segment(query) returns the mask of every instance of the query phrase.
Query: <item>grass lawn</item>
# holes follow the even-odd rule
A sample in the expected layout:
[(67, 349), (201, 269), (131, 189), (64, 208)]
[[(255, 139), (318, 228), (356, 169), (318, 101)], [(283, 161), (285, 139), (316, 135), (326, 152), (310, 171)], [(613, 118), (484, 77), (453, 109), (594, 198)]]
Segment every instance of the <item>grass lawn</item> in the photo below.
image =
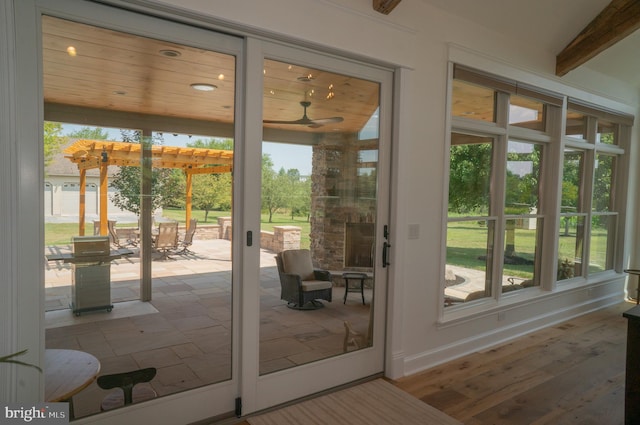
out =
[[(284, 214), (274, 214), (272, 223), (268, 223), (268, 214), (262, 214), (261, 219), (261, 230), (272, 231), (274, 226), (290, 225), (301, 227), (301, 248), (309, 248), (310, 242), (310, 224), (305, 217), (296, 217), (292, 220), (290, 215)], [(65, 245), (70, 243), (73, 236), (78, 234), (78, 224), (74, 223), (45, 223), (45, 245)], [(227, 217), (231, 216), (231, 212), (227, 211), (210, 211), (206, 222), (204, 221), (205, 213), (203, 210), (192, 210), (192, 218), (198, 219), (198, 224), (217, 224), (217, 217)], [(168, 219), (175, 220), (182, 224), (185, 224), (185, 211), (181, 210), (163, 209), (163, 217)], [(87, 234), (92, 234), (93, 224), (88, 222), (85, 228)], [(136, 224), (130, 223), (116, 223), (116, 227), (120, 226), (131, 226)]]
[[(486, 226), (480, 226), (475, 220), (466, 222), (449, 222), (447, 232), (447, 264), (478, 270), (486, 270), (486, 263), (483, 256), (487, 256), (487, 248), (488, 230)], [(599, 272), (606, 268), (604, 262), (606, 258), (607, 240), (607, 232), (605, 227), (593, 227), (592, 231), (589, 273)], [(529, 260), (534, 260), (536, 231), (517, 228), (515, 232), (515, 247), (517, 256)], [(569, 236), (561, 236), (559, 242), (559, 258), (573, 262), (576, 256), (575, 249), (576, 243), (575, 228), (570, 229)], [(504, 264), (504, 275), (531, 278), (534, 270), (533, 265), (522, 265)]]

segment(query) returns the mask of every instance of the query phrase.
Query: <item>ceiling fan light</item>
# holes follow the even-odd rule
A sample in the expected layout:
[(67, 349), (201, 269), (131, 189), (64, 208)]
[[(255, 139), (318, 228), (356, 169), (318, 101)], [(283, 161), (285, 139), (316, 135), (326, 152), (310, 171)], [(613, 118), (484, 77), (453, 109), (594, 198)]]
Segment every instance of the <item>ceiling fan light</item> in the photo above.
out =
[(201, 91), (212, 91), (216, 89), (218, 87), (214, 85), (206, 83), (193, 83), (189, 86), (196, 90)]
[(160, 54), (166, 57), (177, 57), (181, 56), (181, 53), (179, 51), (170, 49), (164, 49), (159, 51)]

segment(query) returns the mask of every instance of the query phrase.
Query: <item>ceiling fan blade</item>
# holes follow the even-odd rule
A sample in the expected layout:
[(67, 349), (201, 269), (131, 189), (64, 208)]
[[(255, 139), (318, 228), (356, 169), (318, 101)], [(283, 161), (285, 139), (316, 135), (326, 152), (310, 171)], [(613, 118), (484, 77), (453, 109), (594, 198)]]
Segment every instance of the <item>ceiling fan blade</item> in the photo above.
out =
[(312, 128), (317, 128), (327, 124), (334, 123), (338, 123), (343, 121), (345, 119), (342, 117), (334, 117), (318, 119), (309, 119), (306, 112), (311, 103), (307, 101), (299, 102), (303, 108), (303, 117), (297, 120), (263, 120), (263, 123), (268, 124), (275, 124), (298, 125), (306, 125)]
[(315, 119), (311, 120), (314, 124), (318, 124), (323, 125), (327, 124), (343, 122), (344, 121), (344, 117), (328, 117), (330, 118)]
[(270, 124), (289, 124), (306, 125), (311, 124), (314, 122), (306, 117), (302, 118), (297, 120), (263, 120), (263, 123)]

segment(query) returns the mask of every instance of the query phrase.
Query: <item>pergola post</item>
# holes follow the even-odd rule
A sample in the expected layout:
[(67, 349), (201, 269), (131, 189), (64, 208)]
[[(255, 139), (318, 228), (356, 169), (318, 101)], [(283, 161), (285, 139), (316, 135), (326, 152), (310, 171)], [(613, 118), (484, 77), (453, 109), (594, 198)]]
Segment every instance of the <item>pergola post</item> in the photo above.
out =
[(100, 192), (99, 197), (100, 201), (99, 203), (100, 231), (100, 235), (104, 236), (108, 235), (108, 206), (107, 202), (108, 186), (108, 176), (107, 172), (109, 163), (108, 164), (107, 152), (103, 150), (102, 159), (100, 163)]
[(185, 218), (187, 229), (190, 223), (192, 208), (192, 174), (187, 169), (186, 174), (186, 202), (185, 206), (186, 214)]
[(86, 170), (81, 168), (79, 179), (80, 188), (79, 201), (79, 228), (78, 232), (79, 236), (85, 236), (86, 205)]

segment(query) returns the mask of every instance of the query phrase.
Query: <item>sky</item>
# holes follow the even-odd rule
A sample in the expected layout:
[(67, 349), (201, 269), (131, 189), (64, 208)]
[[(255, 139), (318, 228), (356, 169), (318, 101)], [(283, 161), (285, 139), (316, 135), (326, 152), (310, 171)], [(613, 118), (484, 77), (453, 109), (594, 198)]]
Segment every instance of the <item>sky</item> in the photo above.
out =
[[(311, 146), (287, 144), (267, 142), (263, 142), (262, 146), (263, 150), (263, 154), (269, 154), (274, 164), (274, 170), (279, 171), (282, 167), (286, 170), (293, 169), (298, 169), (300, 175), (305, 176), (311, 175), (311, 160), (312, 150)], [(208, 140), (209, 136), (192, 136), (190, 139), (188, 135), (180, 134), (175, 135), (164, 132), (163, 137), (165, 146), (184, 146), (191, 141), (199, 139)], [(63, 135), (67, 135), (88, 126), (84, 126), (71, 124), (63, 124)], [(120, 130), (111, 128), (103, 128), (109, 135), (109, 139), (113, 141), (121, 141)]]

